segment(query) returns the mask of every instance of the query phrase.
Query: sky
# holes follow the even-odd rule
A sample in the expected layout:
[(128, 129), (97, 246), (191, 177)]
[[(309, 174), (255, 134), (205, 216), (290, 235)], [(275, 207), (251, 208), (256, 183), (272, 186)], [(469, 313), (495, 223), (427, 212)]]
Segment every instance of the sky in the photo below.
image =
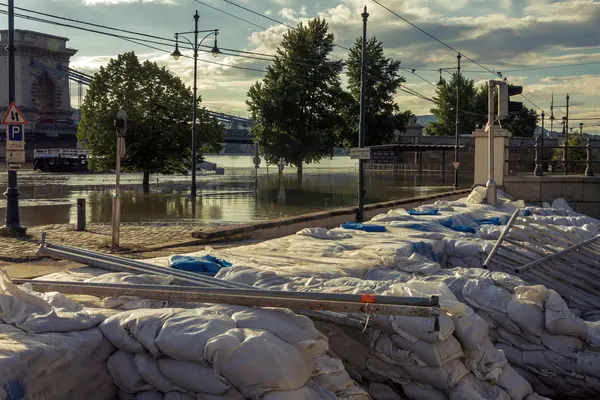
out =
[[(383, 42), (386, 55), (401, 61), (407, 87), (429, 98), (433, 96), (440, 68), (456, 68), (458, 54), (446, 46), (462, 52), (462, 72), (479, 85), (495, 77), (486, 69), (503, 72), (509, 83), (523, 85), (525, 98), (514, 99), (546, 113), (546, 130), (549, 126), (550, 104), (554, 93), (555, 116), (559, 121), (566, 111), (566, 94), (570, 96), (570, 126), (578, 129), (580, 121), (584, 123), (584, 132), (600, 134), (600, 0), (377, 0), (383, 5), (445, 43), (441, 44), (371, 0), (201, 0), (202, 4), (195, 0), (18, 0), (16, 5), (25, 9), (170, 39), (176, 32), (193, 31), (193, 13), (198, 9), (201, 30), (219, 29), (218, 44), (220, 48), (274, 54), (288, 27), (263, 17), (268, 17), (292, 26), (313, 17), (326, 18), (337, 45), (333, 55), (345, 59), (348, 50), (362, 33), (362, 11), (366, 4), (369, 14), (367, 35), (376, 37)], [(164, 40), (151, 39), (162, 43), (145, 43), (154, 49), (119, 38), (18, 18), (15, 28), (33, 30), (69, 38), (68, 46), (79, 51), (71, 60), (71, 68), (90, 74), (121, 52), (135, 51), (141, 59), (155, 60), (192, 86), (193, 64), (187, 57), (175, 62), (170, 56), (174, 46)], [(206, 107), (247, 116), (246, 94), (249, 87), (264, 76), (265, 61), (222, 54), (215, 60), (210, 53), (202, 53), (198, 68), (198, 88)], [(401, 110), (409, 109), (417, 115), (430, 114), (431, 102), (399, 91), (396, 99)], [(73, 86), (72, 106), (78, 107), (77, 89)], [(8, 19), (2, 14), (0, 29), (6, 29)], [(253, 25), (225, 14), (211, 7), (250, 21)], [(254, 10), (259, 16), (239, 8), (235, 4)], [(67, 24), (75, 23), (45, 17), (41, 18)], [(19, 15), (34, 15), (30, 11), (16, 10)], [(117, 33), (87, 25), (88, 29)], [(212, 37), (203, 43), (212, 47)], [(445, 79), (450, 72), (443, 72)]]

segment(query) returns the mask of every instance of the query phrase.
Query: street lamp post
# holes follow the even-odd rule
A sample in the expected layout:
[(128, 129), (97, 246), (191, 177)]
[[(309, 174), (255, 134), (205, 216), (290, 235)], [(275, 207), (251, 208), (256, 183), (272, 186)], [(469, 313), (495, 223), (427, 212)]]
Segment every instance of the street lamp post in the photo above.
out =
[[(170, 55), (177, 61), (182, 55), (178, 47), (178, 41), (180, 36), (188, 42), (193, 47), (194, 71), (193, 102), (192, 149), (192, 174), (191, 197), (196, 199), (196, 179), (197, 157), (197, 73), (197, 64), (199, 47), (200, 47), (205, 39), (214, 34), (214, 45), (211, 51), (212, 55), (216, 58), (220, 53), (217, 42), (218, 29), (208, 30), (198, 30), (199, 15), (197, 10), (194, 15), (195, 26), (193, 32), (181, 32), (175, 33), (176, 45), (174, 52)], [(187, 37), (181, 35), (191, 34), (194, 33), (194, 40), (193, 44)], [(198, 33), (209, 33), (198, 42)]]

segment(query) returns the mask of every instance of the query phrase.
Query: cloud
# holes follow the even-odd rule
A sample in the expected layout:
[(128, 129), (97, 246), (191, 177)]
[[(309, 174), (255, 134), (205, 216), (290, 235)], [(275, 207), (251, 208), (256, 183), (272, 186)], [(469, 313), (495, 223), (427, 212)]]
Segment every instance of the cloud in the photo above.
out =
[(270, 8), (269, 10), (267, 10), (263, 13), (267, 16), (271, 16), (272, 15), (272, 11)]
[(283, 8), (277, 13), (283, 18), (291, 21), (295, 21), (296, 19), (296, 11), (290, 8)]
[(300, 16), (307, 17), (308, 15), (307, 8), (304, 6), (302, 6), (300, 11), (299, 14)]

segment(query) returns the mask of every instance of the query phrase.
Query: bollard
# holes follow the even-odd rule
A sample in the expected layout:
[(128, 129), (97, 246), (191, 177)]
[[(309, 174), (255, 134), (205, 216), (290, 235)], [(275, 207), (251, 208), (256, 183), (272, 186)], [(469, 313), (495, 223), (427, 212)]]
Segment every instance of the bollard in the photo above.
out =
[(590, 138), (588, 138), (587, 145), (586, 144), (587, 156), (587, 164), (585, 172), (586, 177), (587, 176), (594, 176), (593, 165), (592, 144), (592, 142)]
[(535, 140), (535, 166), (534, 175), (537, 176), (543, 176), (543, 158), (542, 160), (543, 149), (541, 145), (540, 137), (538, 136)]
[(77, 200), (77, 231), (85, 231), (86, 225), (86, 202), (85, 198), (80, 198), (78, 199)]

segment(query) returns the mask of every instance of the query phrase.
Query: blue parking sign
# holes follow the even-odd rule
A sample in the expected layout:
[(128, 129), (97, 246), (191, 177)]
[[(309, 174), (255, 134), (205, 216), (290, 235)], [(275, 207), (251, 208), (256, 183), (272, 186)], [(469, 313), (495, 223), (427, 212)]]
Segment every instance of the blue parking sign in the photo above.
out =
[(8, 136), (7, 140), (10, 141), (23, 141), (23, 126), (21, 125), (7, 125), (8, 131)]

